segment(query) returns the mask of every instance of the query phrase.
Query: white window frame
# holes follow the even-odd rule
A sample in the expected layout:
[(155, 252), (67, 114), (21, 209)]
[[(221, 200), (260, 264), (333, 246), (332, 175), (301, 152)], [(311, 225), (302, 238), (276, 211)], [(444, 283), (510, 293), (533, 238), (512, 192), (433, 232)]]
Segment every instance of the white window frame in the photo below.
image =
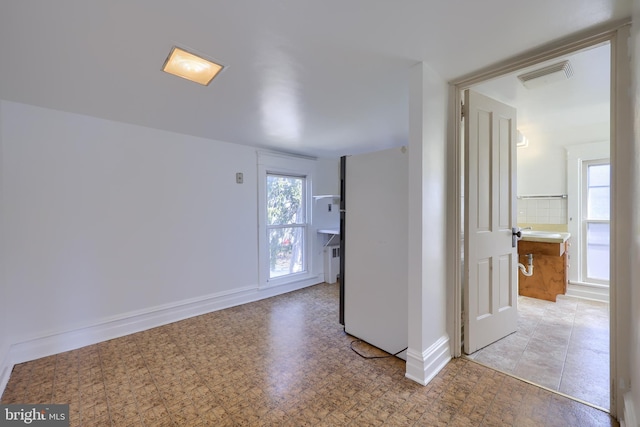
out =
[[(259, 283), (259, 287), (263, 288), (290, 284), (312, 278), (314, 269), (312, 251), (312, 238), (311, 234), (312, 226), (312, 189), (315, 166), (315, 161), (304, 157), (298, 157), (278, 153), (264, 152), (258, 151), (258, 158), (258, 235)], [(304, 271), (277, 277), (270, 278), (269, 231), (267, 216), (267, 174), (291, 176), (305, 178), (305, 187), (303, 191), (305, 210), (305, 217), (303, 257), (306, 265)]]
[(570, 259), (569, 278), (570, 284), (583, 285), (597, 285), (601, 283), (587, 282), (586, 277), (586, 266), (582, 248), (586, 246), (582, 228), (583, 209), (583, 201), (584, 197), (583, 190), (583, 162), (605, 159), (610, 162), (610, 146), (609, 141), (571, 145), (567, 147), (567, 191), (569, 195), (568, 202), (568, 230), (571, 234), (571, 246), (569, 252)]
[[(587, 175), (589, 166), (602, 165), (610, 165), (610, 158), (604, 158), (604, 159), (582, 160), (582, 177), (581, 181), (582, 185), (581, 200), (581, 230), (583, 238), (580, 247), (580, 258), (585, 261), (581, 263), (581, 277), (583, 282), (590, 283), (609, 285), (609, 279), (605, 280), (591, 277), (588, 276), (587, 259), (587, 232), (589, 224), (606, 224), (610, 226), (610, 220), (599, 220), (588, 218), (588, 177)], [(611, 246), (609, 246), (609, 255), (611, 250)], [(610, 184), (608, 188), (612, 188)]]
[(306, 217), (308, 211), (306, 182), (308, 178), (304, 175), (292, 174), (286, 174), (278, 172), (266, 171), (267, 181), (269, 177), (284, 178), (302, 180), (303, 184), (301, 193), (302, 215), (302, 222), (279, 224), (270, 224), (267, 220), (266, 227), (266, 233), (268, 237), (274, 230), (293, 229), (297, 228), (302, 230), (303, 238), (303, 244), (301, 258), (302, 260), (301, 271), (293, 273), (283, 274), (275, 277), (271, 277), (271, 270), (269, 274), (269, 280), (271, 281), (278, 277), (290, 276), (294, 274), (300, 274), (308, 271), (308, 254), (305, 250), (306, 242), (309, 234), (308, 232), (309, 224)]

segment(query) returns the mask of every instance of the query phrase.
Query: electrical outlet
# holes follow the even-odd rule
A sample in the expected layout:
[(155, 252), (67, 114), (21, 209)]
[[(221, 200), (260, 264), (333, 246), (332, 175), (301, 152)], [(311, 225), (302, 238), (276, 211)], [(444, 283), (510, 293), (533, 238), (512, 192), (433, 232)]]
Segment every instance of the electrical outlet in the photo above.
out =
[(236, 183), (238, 184), (242, 184), (243, 182), (243, 173), (239, 172), (237, 173), (236, 174)]

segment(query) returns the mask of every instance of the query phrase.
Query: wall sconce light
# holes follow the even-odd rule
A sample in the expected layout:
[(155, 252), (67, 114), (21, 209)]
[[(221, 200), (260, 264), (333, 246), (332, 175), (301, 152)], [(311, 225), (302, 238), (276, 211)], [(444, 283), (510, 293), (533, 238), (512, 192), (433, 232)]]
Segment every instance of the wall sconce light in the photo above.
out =
[(516, 146), (519, 148), (524, 148), (528, 147), (529, 141), (518, 129), (517, 134), (517, 141)]

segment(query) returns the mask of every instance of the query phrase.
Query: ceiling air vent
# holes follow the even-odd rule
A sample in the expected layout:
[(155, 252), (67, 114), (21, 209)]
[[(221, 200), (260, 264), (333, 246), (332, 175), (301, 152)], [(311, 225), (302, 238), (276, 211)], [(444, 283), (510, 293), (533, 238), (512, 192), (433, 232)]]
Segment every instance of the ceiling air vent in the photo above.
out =
[(552, 83), (569, 79), (573, 75), (573, 71), (569, 60), (548, 66), (543, 68), (519, 75), (518, 78), (526, 88), (530, 89)]

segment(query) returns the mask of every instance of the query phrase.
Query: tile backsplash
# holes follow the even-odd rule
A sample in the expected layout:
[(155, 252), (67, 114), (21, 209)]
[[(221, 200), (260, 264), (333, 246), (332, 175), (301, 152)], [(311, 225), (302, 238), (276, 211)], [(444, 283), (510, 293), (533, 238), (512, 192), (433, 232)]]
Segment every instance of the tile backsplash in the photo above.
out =
[(567, 224), (567, 199), (552, 198), (548, 199), (524, 199), (517, 199), (517, 223), (547, 224)]

